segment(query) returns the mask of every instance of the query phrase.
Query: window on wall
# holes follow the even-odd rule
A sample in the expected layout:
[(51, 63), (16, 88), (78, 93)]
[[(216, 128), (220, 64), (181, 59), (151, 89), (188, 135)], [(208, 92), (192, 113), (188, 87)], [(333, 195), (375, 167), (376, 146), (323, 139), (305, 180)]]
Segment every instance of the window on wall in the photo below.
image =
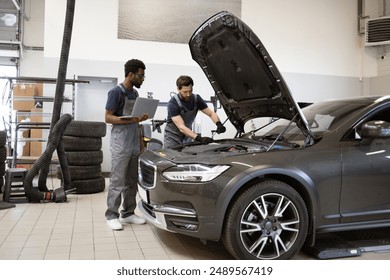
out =
[(0, 89), (1, 93), (0, 124), (0, 130), (4, 130), (8, 128), (9, 122), (9, 117), (11, 113), (10, 110), (11, 104), (10, 95), (10, 91), (11, 81), (10, 77), (16, 77), (17, 73), (17, 67), (15, 66), (6, 66), (0, 65)]

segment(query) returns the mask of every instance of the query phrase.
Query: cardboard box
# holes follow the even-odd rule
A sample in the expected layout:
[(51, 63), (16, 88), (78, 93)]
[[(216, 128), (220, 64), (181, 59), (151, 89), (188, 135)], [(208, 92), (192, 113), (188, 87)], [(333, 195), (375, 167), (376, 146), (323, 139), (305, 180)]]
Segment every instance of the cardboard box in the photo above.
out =
[[(30, 137), (36, 140), (30, 142), (30, 156), (40, 156), (42, 153), (42, 139), (43, 132), (41, 128), (37, 128), (37, 129), (32, 128), (30, 132)], [(41, 123), (43, 120), (42, 115), (36, 114), (32, 114), (30, 118), (32, 122), (36, 122)], [(35, 108), (30, 111), (33, 113), (42, 113), (42, 108)], [(40, 139), (41, 141), (35, 141), (37, 140), (35, 139)]]
[(34, 108), (35, 106), (35, 102), (32, 98), (31, 101), (18, 101), (14, 100), (13, 103), (13, 110), (22, 111), (28, 111)]
[(34, 96), (38, 95), (38, 92), (36, 84), (32, 83), (28, 84), (24, 83), (18, 83), (13, 85), (13, 96), (18, 96), (23, 97), (30, 96)]
[(39, 156), (37, 157), (41, 156), (43, 148), (42, 150), (42, 142), (30, 142), (30, 156)]
[(24, 143), (23, 149), (22, 156), (30, 156), (30, 142), (25, 142), (25, 145)]
[[(17, 122), (19, 123), (28, 119), (29, 119), (30, 122), (29, 115), (27, 114), (25, 115), (18, 115), (17, 118)], [(21, 113), (29, 113), (32, 111), (30, 110), (17, 110)]]
[(43, 83), (38, 83), (34, 84), (36, 85), (36, 90), (37, 90), (36, 94), (39, 96), (43, 96)]
[(20, 110), (24, 111), (26, 110), (30, 110), (34, 108), (36, 104), (36, 101), (34, 100), (34, 96), (42, 96), (43, 94), (43, 84), (39, 83), (40, 84), (30, 83), (17, 83), (13, 85), (13, 110)]
[[(22, 152), (22, 156), (30, 156), (30, 143), (31, 142), (28, 141), (24, 142), (23, 150)], [(23, 138), (30, 138), (30, 130), (24, 130), (22, 134), (23, 136)]]
[(34, 122), (42, 122), (42, 117), (43, 109), (41, 108), (34, 108), (30, 111), (34, 114), (31, 114), (31, 121)]
[[(13, 110), (25, 112), (31, 112), (39, 114), (32, 114), (29, 116), (30, 122), (37, 122), (39, 123), (43, 121), (42, 116), (42, 109), (35, 108), (36, 104), (34, 96), (43, 96), (43, 83), (17, 83), (13, 85)], [(28, 130), (29, 136), (33, 141), (24, 142), (26, 143), (23, 147), (23, 156), (40, 156), (42, 153), (42, 145), (43, 147), (42, 138), (42, 128), (35, 129), (33, 128)], [(18, 124), (27, 117), (24, 116), (18, 116)], [(27, 136), (22, 138), (28, 138)]]

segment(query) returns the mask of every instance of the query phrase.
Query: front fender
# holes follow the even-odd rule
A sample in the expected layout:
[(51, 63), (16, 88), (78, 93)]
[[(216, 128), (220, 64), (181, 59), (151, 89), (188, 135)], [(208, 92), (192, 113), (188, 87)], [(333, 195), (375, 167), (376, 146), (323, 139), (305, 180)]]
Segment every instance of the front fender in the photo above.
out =
[[(232, 178), (222, 192), (216, 203), (216, 209), (218, 209), (215, 220), (221, 233), (223, 228), (224, 218), (232, 201), (237, 194), (253, 182), (260, 180), (266, 177), (279, 179), (281, 178), (288, 179), (287, 182), (294, 181), (298, 183), (292, 186), (300, 193), (304, 192), (305, 194), (304, 200), (308, 209), (311, 214), (309, 217), (311, 224), (315, 223), (316, 218), (318, 214), (319, 209), (313, 206), (318, 204), (318, 193), (315, 188), (314, 182), (312, 180), (307, 174), (293, 166), (278, 167), (266, 165), (250, 167), (233, 178)], [(314, 230), (314, 226), (311, 228)]]

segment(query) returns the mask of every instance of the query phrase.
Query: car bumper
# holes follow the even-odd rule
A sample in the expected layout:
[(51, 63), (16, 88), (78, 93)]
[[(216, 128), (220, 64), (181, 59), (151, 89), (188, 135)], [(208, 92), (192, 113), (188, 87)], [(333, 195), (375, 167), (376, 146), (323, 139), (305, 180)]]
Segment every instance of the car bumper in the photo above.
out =
[(148, 222), (161, 229), (173, 232), (180, 232), (181, 230), (196, 231), (198, 228), (197, 216), (194, 210), (178, 208), (176, 207), (160, 205), (155, 205), (147, 204), (148, 203), (141, 199), (138, 203), (138, 208)]

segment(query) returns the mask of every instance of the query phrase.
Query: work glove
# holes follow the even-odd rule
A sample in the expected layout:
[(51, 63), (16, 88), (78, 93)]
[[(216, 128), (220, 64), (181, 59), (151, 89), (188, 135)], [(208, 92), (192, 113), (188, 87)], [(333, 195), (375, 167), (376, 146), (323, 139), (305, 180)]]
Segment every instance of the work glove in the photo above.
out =
[(219, 121), (215, 124), (217, 125), (217, 129), (216, 131), (218, 134), (223, 133), (227, 130), (226, 129), (224, 125)]
[(199, 135), (195, 138), (195, 142), (196, 141), (202, 144), (208, 144), (213, 142), (214, 140), (212, 138), (208, 137), (203, 137), (200, 135)]

